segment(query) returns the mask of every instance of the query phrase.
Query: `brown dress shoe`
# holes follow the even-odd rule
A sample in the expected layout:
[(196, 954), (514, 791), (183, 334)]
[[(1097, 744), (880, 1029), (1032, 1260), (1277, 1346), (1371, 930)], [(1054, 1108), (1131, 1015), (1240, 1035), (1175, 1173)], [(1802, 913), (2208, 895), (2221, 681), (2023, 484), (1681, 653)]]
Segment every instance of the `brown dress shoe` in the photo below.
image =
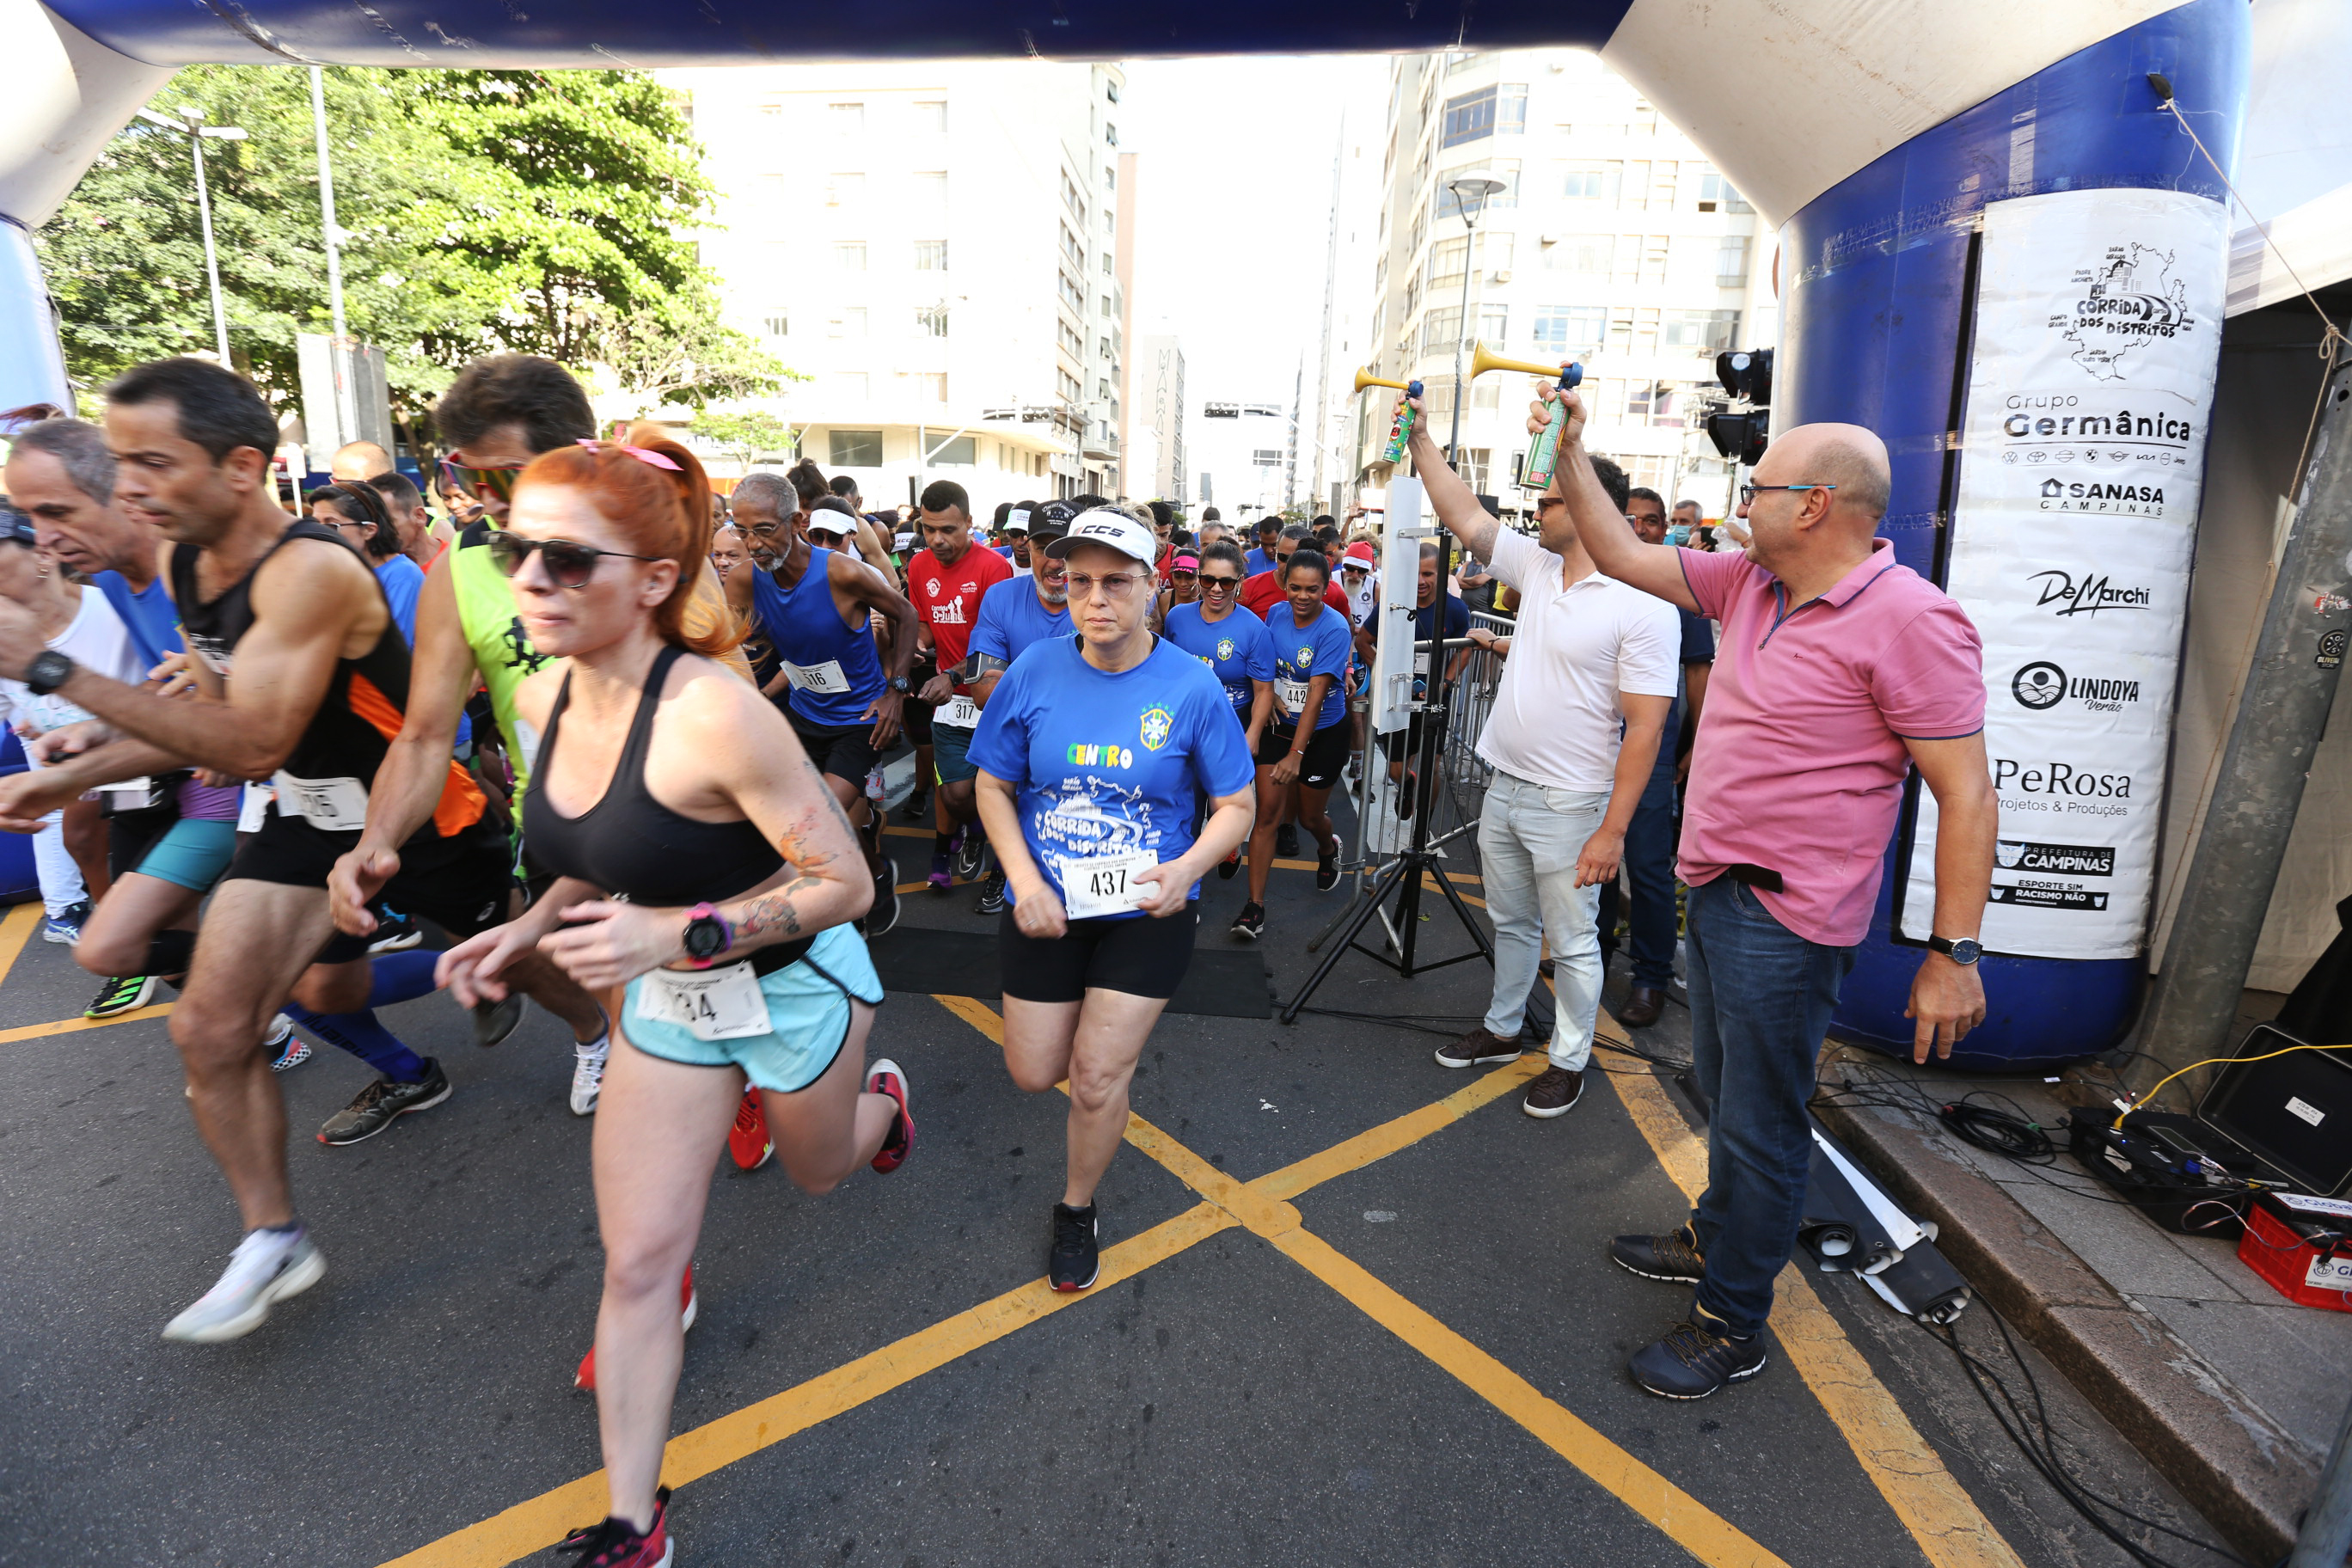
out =
[(1632, 988), (1625, 1005), (1617, 1012), (1618, 1020), (1629, 1028), (1643, 1028), (1655, 1025), (1661, 1016), (1665, 994), (1660, 988), (1636, 984)]

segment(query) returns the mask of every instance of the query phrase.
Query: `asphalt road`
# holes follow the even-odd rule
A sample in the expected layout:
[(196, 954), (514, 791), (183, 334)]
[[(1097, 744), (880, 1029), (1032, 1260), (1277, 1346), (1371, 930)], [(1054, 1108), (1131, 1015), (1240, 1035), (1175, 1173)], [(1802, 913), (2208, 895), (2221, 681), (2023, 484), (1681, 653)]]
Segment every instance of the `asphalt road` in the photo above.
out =
[[(1113, 1280), (1077, 1299), (1036, 1287), (1061, 1168), (1062, 1099), (1014, 1090), (973, 1006), (894, 994), (874, 1040), (909, 1069), (921, 1135), (908, 1167), (811, 1199), (774, 1169), (721, 1173), (698, 1253), (701, 1318), (690, 1335), (674, 1429), (707, 1428), (672, 1514), (683, 1563), (1672, 1563), (1703, 1560), (1899, 1565), (2002, 1562), (1910, 1523), (1857, 1457), (1855, 1434), (1783, 1353), (1757, 1380), (1696, 1405), (1657, 1401), (1632, 1386), (1622, 1362), (1680, 1315), (1686, 1296), (1608, 1265), (1610, 1235), (1676, 1224), (1686, 1203), (1626, 1105), (1658, 1084), (1601, 1075), (1571, 1116), (1537, 1122), (1506, 1091), (1387, 1135), (1378, 1154), (1292, 1194), (1244, 1185), (1466, 1089), (1484, 1075), (1438, 1070), (1428, 1050), (1484, 1006), (1487, 970), (1474, 963), (1406, 983), (1351, 955), (1317, 1000), (1362, 1017), (1166, 1018), (1147, 1048), (1133, 1098), (1162, 1158), (1124, 1148), (1100, 1197)], [(602, 1512), (598, 1469), (594, 1406), (569, 1383), (592, 1332), (600, 1262), (587, 1177), (589, 1124), (567, 1112), (568, 1037), (542, 1014), (495, 1052), (475, 1048), (453, 1003), (428, 997), (386, 1015), (397, 1033), (446, 1062), (456, 1094), (362, 1146), (330, 1151), (307, 1134), (367, 1081), (366, 1068), (328, 1048), (286, 1077), (299, 1205), (330, 1260), (326, 1280), (240, 1342), (202, 1349), (162, 1342), (162, 1323), (210, 1284), (236, 1238), (235, 1209), (191, 1128), (163, 1021), (8, 1037), (78, 1015), (95, 984), (36, 938), (0, 984), (0, 1563), (108, 1565), (555, 1562), (544, 1544)], [(2027, 1564), (2119, 1563), (1999, 1435), (1945, 1347), (1844, 1278), (1814, 1276), (1832, 1329), (1947, 1473), (1955, 1506)], [(2193, 1514), (2038, 1361), (2061, 1438), (2084, 1478), (2109, 1495), (2200, 1536)], [(1311, 964), (1302, 944), (1339, 905), (1302, 870), (1277, 870), (1264, 955), (1285, 996)], [(985, 931), (963, 889), (908, 898), (908, 924)], [(1200, 943), (1223, 946), (1242, 884), (1209, 882)], [(1640, 1041), (1663, 1058), (1685, 1054), (1688, 1020), (1677, 1006)], [(1466, 941), (1441, 908), (1423, 929), (1439, 955)], [(900, 866), (918, 877), (927, 844), (899, 837)], [(1963, 1337), (1990, 1345), (1992, 1323), (1971, 1308)], [(1609, 1074), (1651, 1073), (1645, 1062), (1602, 1053)]]

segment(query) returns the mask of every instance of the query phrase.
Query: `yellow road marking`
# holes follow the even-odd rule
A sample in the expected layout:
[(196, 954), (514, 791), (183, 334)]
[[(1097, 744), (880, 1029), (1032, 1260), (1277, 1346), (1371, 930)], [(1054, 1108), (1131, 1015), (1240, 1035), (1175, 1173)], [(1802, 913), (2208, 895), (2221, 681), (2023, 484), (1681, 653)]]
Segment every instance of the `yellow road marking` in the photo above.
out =
[(1315, 1186), (1380, 1160), (1440, 1131), (1522, 1085), (1548, 1066), (1545, 1057), (1536, 1053), (1482, 1075), (1453, 1095), (1373, 1128), (1318, 1153), (1256, 1179), (1249, 1184), (1272, 1197), (1296, 1197)]
[(29, 902), (16, 906), (0, 922), (0, 982), (3, 982), (35, 930), (45, 916), (45, 907), (40, 900), (37, 897)]
[[(1843, 1436), (1863, 1468), (1935, 1568), (2021, 1568), (2020, 1559), (1916, 1430), (1826, 1309), (1793, 1261), (1778, 1279), (1771, 1326), (1789, 1359)], [(1668, 1174), (1694, 1203), (1706, 1184), (1706, 1153), (1655, 1078), (1645, 1074), (1606, 1075), (1610, 1084)]]
[(19, 1026), (0, 1031), (0, 1043), (105, 1027), (171, 1016), (175, 1003), (152, 1005), (102, 1019), (78, 1017), (44, 1024)]
[(1299, 1228), (1270, 1238), (1274, 1245), (1369, 1316), (1499, 1410), (1705, 1563), (1722, 1568), (1733, 1565), (1782, 1565), (1782, 1561), (1487, 1353), (1423, 1310), (1310, 1232)]
[[(1040, 1278), (787, 1390), (672, 1438), (665, 1452), (663, 1477), (673, 1487), (684, 1486), (872, 1400), (970, 1352), (1100, 1292), (1234, 1226), (1232, 1215), (1205, 1202), (1102, 1253), (1098, 1285), (1086, 1293), (1054, 1292)], [(606, 1506), (604, 1473), (599, 1469), (388, 1563), (383, 1568), (495, 1568), (543, 1550), (577, 1527), (603, 1518)]]

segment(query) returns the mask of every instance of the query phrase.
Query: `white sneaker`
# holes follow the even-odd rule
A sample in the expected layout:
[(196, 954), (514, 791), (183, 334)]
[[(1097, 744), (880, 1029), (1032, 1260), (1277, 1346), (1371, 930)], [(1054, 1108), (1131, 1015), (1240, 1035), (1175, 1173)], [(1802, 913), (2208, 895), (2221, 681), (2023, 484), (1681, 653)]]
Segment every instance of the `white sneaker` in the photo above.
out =
[(584, 1117), (595, 1112), (600, 1095), (602, 1079), (609, 1057), (611, 1037), (609, 1028), (593, 1042), (584, 1045), (575, 1042), (575, 1068), (570, 1092), (570, 1108), (574, 1115)]
[(215, 1287), (173, 1319), (163, 1331), (164, 1339), (184, 1342), (218, 1343), (244, 1336), (266, 1321), (272, 1303), (290, 1298), (316, 1284), (326, 1270), (322, 1253), (299, 1230), (291, 1240), (274, 1231), (254, 1230), (243, 1238)]

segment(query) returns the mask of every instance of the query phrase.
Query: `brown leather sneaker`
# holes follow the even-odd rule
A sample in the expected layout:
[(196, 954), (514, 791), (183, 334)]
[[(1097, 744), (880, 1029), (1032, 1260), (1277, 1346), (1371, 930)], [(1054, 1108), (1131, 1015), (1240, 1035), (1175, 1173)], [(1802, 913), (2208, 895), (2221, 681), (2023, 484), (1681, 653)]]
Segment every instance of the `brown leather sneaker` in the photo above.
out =
[(1516, 1060), (1522, 1053), (1522, 1047), (1517, 1040), (1502, 1040), (1478, 1026), (1454, 1041), (1437, 1048), (1433, 1057), (1439, 1066), (1451, 1068), (1465, 1068), (1485, 1064)]
[(1531, 1081), (1521, 1108), (1527, 1115), (1541, 1119), (1556, 1118), (1570, 1110), (1580, 1099), (1583, 1073), (1551, 1066)]

